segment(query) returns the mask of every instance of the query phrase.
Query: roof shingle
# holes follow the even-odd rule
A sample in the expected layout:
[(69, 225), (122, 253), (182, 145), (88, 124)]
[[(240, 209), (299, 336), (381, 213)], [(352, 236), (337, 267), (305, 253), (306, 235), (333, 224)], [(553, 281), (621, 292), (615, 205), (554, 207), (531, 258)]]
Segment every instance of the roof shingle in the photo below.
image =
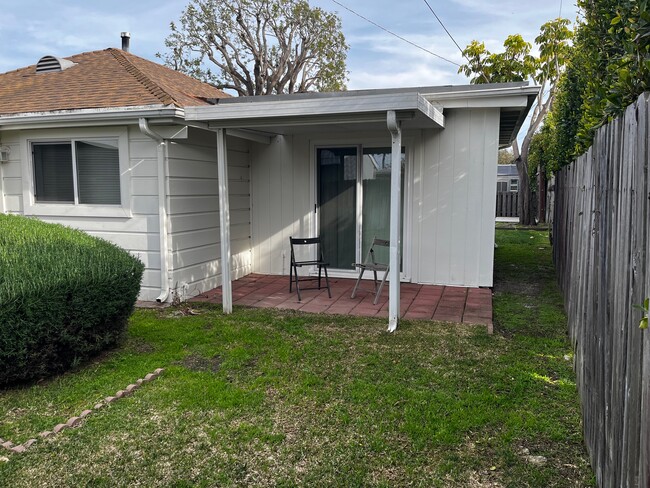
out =
[(207, 99), (223, 98), (229, 95), (214, 87), (178, 72), (119, 49), (109, 49), (84, 53), (65, 58), (77, 64), (62, 71), (36, 73), (34, 65), (0, 74), (0, 115), (24, 113), (45, 112), (64, 110), (162, 105), (188, 106), (207, 105)]

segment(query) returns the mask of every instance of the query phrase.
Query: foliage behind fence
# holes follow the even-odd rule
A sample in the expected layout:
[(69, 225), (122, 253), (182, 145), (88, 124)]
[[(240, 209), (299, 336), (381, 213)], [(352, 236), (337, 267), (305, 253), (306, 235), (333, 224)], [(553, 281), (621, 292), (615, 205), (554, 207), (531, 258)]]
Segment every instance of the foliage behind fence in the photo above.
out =
[(648, 175), (648, 148), (650, 104), (647, 94), (628, 107), (624, 115), (598, 130), (590, 150), (557, 174), (553, 229), (554, 257), (566, 303), (570, 336), (575, 352), (575, 366), (582, 405), (585, 440), (599, 486), (650, 487), (650, 331), (638, 328), (643, 313), (634, 308), (650, 294), (650, 241)]

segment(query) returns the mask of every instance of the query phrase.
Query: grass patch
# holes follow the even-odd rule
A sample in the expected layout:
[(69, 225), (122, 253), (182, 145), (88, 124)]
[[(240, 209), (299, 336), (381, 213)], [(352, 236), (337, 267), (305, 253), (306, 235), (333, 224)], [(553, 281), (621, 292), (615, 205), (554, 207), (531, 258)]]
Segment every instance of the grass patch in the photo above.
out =
[[(73, 415), (159, 366), (167, 367), (161, 378), (84, 420), (83, 426), (37, 443), (24, 455), (0, 453), (0, 486), (291, 486), (302, 485), (335, 486), (532, 487), (594, 485), (583, 448), (578, 401), (574, 381), (560, 298), (555, 286), (546, 235), (538, 231), (498, 231), (495, 296), (495, 335), (487, 336), (485, 328), (418, 321), (404, 321), (395, 335), (386, 334), (383, 320), (239, 308), (229, 317), (206, 305), (197, 316), (175, 317), (168, 311), (139, 310), (132, 317), (126, 346), (76, 371), (28, 388), (5, 390), (0, 397), (0, 437), (19, 443)], [(546, 456), (546, 465), (538, 466), (526, 461), (526, 454)]]

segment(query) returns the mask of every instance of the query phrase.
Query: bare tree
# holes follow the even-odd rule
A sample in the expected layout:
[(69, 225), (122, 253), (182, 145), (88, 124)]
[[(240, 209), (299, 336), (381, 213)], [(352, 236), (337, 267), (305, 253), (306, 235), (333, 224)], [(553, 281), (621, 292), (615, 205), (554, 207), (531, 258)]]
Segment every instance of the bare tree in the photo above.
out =
[(313, 91), (336, 91), (345, 89), (347, 74), (345, 62), (348, 48), (342, 31), (340, 18), (334, 13), (310, 7), (307, 0), (192, 0), (183, 13), (178, 24), (171, 23), (171, 34), (164, 40), (168, 51), (158, 55), (170, 67), (222, 88), (234, 90), (239, 96), (276, 94)]

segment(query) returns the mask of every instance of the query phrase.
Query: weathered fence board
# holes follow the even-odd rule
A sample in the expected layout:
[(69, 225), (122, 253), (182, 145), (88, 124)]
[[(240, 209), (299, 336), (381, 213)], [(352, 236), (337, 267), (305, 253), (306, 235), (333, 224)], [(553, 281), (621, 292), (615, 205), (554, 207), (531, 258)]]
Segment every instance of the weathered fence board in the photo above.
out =
[(518, 192), (497, 192), (496, 201), (496, 217), (518, 217)]
[(642, 313), (633, 307), (650, 295), (650, 205), (648, 155), (650, 132), (650, 104), (646, 93), (627, 109), (624, 115), (598, 130), (592, 148), (557, 174), (555, 184), (553, 228), (553, 254), (560, 284), (564, 295), (569, 324), (569, 335), (574, 348), (577, 383), (581, 396), (585, 441), (599, 487), (635, 487), (650, 488), (650, 331), (637, 328)]

